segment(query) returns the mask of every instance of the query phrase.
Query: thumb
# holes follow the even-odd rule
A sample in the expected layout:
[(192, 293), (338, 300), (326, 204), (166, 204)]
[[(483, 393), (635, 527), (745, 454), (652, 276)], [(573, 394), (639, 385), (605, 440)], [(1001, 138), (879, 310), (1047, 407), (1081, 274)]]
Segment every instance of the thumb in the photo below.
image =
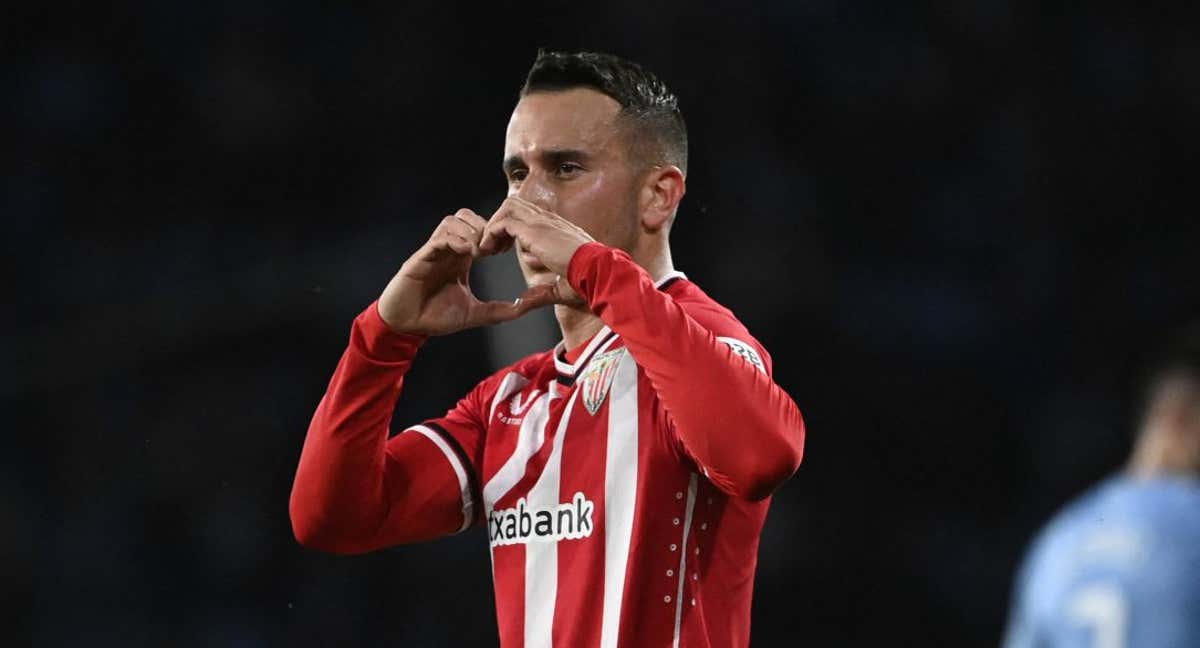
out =
[(469, 326), (482, 326), (496, 324), (516, 319), (533, 310), (550, 305), (586, 306), (585, 302), (563, 277), (559, 277), (553, 282), (531, 286), (515, 302), (489, 301), (475, 303), (471, 310)]
[(560, 276), (553, 282), (529, 287), (518, 300), (518, 304), (528, 304), (530, 309), (553, 304), (559, 305), (580, 306), (586, 303), (570, 285), (565, 278)]
[(517, 319), (541, 304), (531, 303), (519, 298), (515, 302), (495, 301), (478, 302), (472, 306), (469, 318), (468, 327), (487, 326), (501, 323)]

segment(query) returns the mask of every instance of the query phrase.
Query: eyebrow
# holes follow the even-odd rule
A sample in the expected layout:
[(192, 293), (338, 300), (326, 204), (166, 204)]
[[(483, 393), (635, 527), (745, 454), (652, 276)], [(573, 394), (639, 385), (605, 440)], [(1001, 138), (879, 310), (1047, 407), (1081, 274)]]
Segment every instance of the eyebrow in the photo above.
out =
[[(538, 153), (537, 156), (544, 166), (552, 167), (570, 160), (589, 161), (592, 156), (587, 152), (576, 149), (548, 149)], [(506, 157), (501, 165), (506, 176), (515, 170), (528, 167), (524, 158), (518, 155)]]

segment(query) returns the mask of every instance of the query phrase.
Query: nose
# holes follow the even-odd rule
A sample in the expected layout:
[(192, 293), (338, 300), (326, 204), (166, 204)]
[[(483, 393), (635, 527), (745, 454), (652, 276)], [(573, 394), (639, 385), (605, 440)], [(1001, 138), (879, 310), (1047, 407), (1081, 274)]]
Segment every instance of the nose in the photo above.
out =
[(552, 189), (539, 173), (530, 173), (514, 194), (518, 197), (542, 208), (553, 211), (555, 194)]

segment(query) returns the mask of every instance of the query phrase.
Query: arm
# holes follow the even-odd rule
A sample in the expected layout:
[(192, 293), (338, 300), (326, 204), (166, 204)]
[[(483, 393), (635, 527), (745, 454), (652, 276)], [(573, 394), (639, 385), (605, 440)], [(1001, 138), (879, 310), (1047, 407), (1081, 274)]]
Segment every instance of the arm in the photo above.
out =
[[(801, 459), (805, 432), (802, 416), (792, 399), (769, 377), (767, 365), (758, 366), (736, 351), (737, 344), (723, 341), (674, 298), (656, 289), (649, 275), (624, 252), (594, 242), (578, 247), (568, 266), (567, 278), (572, 288), (586, 300), (591, 310), (623, 338), (627, 347), (648, 375), (675, 424), (677, 436), (684, 449), (716, 486), (731, 495), (753, 499), (766, 498), (796, 471)], [(747, 353), (746, 340), (742, 340), (741, 351)], [(749, 346), (751, 357), (761, 355)]]
[(534, 298), (521, 304), (479, 301), (469, 289), (469, 270), (473, 259), (481, 255), (478, 244), (486, 223), (467, 209), (441, 221), (429, 240), (406, 261), (377, 301), (355, 320), (349, 344), (309, 427), (289, 504), (294, 534), (303, 545), (338, 553), (359, 553), (391, 545), (437, 537), (465, 527), (474, 521), (470, 482), (477, 473), (485, 428), (478, 414), (478, 394), (490, 384), (486, 380), (443, 418), (388, 439), (389, 422), (405, 376), (424, 338), (513, 319), (539, 304)]
[(620, 334), (655, 386), (665, 407), (672, 416), (681, 446), (715, 485), (731, 495), (753, 499), (766, 498), (796, 470), (802, 457), (804, 423), (794, 401), (771, 379), (764, 364), (762, 371), (738, 354), (669, 296), (657, 291), (649, 277), (627, 254), (595, 242), (588, 233), (560, 216), (522, 198), (510, 195), (487, 225), (479, 247), (486, 251), (502, 249), (516, 241), (546, 267), (560, 276), (556, 282), (532, 288), (526, 295), (569, 305), (580, 299), (612, 329)]
[(474, 392), (437, 424), (414, 427), (388, 440), (388, 427), (405, 376), (424, 337), (391, 333), (378, 314), (374, 303), (353, 324), (350, 341), (311, 422), (303, 448), (289, 504), (293, 530), (299, 542), (307, 547), (338, 553), (360, 553), (404, 543), (432, 539), (466, 528), (474, 521), (473, 464), (463, 447), (481, 448), (482, 426), (474, 415)]

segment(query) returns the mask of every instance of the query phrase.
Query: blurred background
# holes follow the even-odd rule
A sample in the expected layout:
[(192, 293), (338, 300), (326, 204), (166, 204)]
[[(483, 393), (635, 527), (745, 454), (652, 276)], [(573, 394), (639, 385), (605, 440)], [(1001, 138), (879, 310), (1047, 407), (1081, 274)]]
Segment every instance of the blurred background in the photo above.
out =
[[(397, 3), (369, 11), (341, 3), (243, 2), (43, 3), (6, 13), (2, 34), (4, 287), (2, 396), (9, 423), (0, 450), (0, 592), (12, 645), (343, 646), (485, 646), (497, 643), (485, 535), (481, 529), (440, 542), (345, 559), (302, 550), (291, 537), (286, 503), (306, 427), (347, 339), (350, 323), (443, 216), (464, 205), (489, 214), (504, 193), (500, 164), (504, 126), (538, 46), (608, 50), (644, 63), (678, 93), (691, 132), (691, 174), (673, 238), (676, 265), (737, 314), (775, 357), (776, 378), (798, 401), (810, 427), (805, 464), (775, 498), (760, 551), (752, 634), (755, 646), (996, 645), (1002, 632), (1014, 569), (1035, 529), (1068, 499), (1121, 465), (1130, 446), (1135, 410), (1132, 379), (1140, 356), (1200, 306), (1196, 189), (1200, 64), (1197, 12), (1145, 3), (977, 2), (704, 2), (673, 7), (625, 0), (596, 3)], [(397, 411), (398, 425), (440, 414), (501, 361), (556, 341), (545, 313), (514, 329), (469, 332), (432, 341), (421, 354)], [(488, 296), (515, 297), (512, 258), (491, 260), (477, 278)]]

